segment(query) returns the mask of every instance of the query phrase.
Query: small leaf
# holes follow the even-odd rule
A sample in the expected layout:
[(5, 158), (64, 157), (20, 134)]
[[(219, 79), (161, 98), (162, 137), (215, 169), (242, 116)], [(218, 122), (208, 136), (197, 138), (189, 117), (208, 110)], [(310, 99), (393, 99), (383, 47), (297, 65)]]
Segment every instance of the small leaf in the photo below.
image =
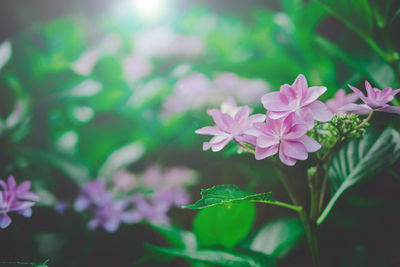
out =
[(254, 203), (246, 202), (236, 202), (229, 205), (219, 206), (214, 206), (200, 211), (195, 218), (193, 222), (193, 228), (200, 246), (206, 247), (221, 246), (230, 249), (234, 247), (238, 244), (250, 233), (256, 216), (256, 211)]
[(286, 255), (298, 245), (302, 240), (304, 233), (304, 227), (300, 220), (292, 218), (290, 219), (281, 218), (267, 223), (255, 234), (251, 241), (249, 249), (253, 251), (261, 252), (278, 258), (282, 258)]
[(175, 225), (159, 225), (149, 224), (152, 228), (162, 235), (173, 247), (180, 248), (193, 249), (197, 248), (197, 244), (196, 237), (193, 232), (187, 231)]
[(140, 159), (144, 152), (144, 146), (138, 142), (133, 142), (135, 143), (128, 144), (116, 150), (109, 155), (101, 167), (98, 174), (99, 177), (111, 178), (117, 171), (135, 162)]
[(378, 136), (370, 132), (361, 139), (353, 141), (338, 151), (332, 162), (329, 175), (332, 197), (328, 204), (318, 219), (317, 223), (320, 224), (324, 221), (338, 199), (345, 191), (357, 183), (382, 171), (395, 162), (400, 156), (400, 135), (396, 130), (389, 126)]
[(154, 252), (158, 253), (162, 255), (168, 255), (195, 261), (222, 266), (247, 267), (267, 267), (274, 266), (273, 260), (265, 255), (257, 253), (246, 254), (242, 253), (235, 253), (219, 250), (187, 250), (171, 248), (165, 248), (154, 246), (148, 245), (148, 249)]
[(6, 41), (0, 44), (0, 70), (2, 69), (4, 65), (8, 62), (11, 57), (12, 52), (11, 43), (8, 41)]
[(271, 197), (271, 192), (265, 193), (261, 193), (255, 194), (240, 190), (236, 185), (217, 185), (211, 188), (201, 190), (202, 199), (193, 204), (184, 206), (184, 208), (193, 209), (201, 209), (217, 205), (229, 204), (233, 202), (240, 201), (263, 202), (274, 202)]

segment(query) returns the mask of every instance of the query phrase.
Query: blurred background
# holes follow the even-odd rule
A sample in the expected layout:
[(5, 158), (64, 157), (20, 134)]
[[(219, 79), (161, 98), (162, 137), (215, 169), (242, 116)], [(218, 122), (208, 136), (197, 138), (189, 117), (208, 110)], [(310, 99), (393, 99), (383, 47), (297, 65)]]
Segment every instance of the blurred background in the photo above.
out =
[[(194, 134), (194, 130), (213, 123), (205, 111), (209, 108), (218, 108), (225, 99), (232, 98), (240, 105), (249, 105), (258, 113), (265, 113), (259, 97), (285, 83), (291, 84), (300, 72), (306, 76), (310, 85), (325, 85), (328, 89), (323, 100), (331, 99), (339, 88), (347, 89), (347, 84), (362, 86), (366, 78), (379, 88), (400, 87), (395, 69), (367, 44), (365, 35), (398, 56), (400, 45), (398, 31), (400, 24), (398, 1), (361, 1), (362, 4), (345, 1), (324, 5), (317, 1), (284, 0), (232, 1), (185, 0), (57, 1), (44, 0), (20, 1), (2, 0), (0, 6), (0, 177), (3, 181), (12, 173), (18, 181), (31, 180), (34, 190), (41, 198), (30, 219), (14, 215), (12, 225), (0, 233), (0, 260), (40, 261), (50, 258), (49, 266), (132, 266), (136, 263), (146, 266), (190, 266), (182, 260), (166, 261), (138, 261), (147, 254), (145, 244), (169, 245), (151, 224), (168, 223), (191, 231), (196, 212), (178, 208), (200, 198), (200, 189), (219, 184), (236, 184), (247, 190), (258, 192), (272, 191), (277, 199), (288, 200), (273, 168), (266, 163), (255, 161), (250, 155), (237, 155), (237, 147), (232, 144), (219, 153), (202, 152), (202, 144), (205, 138)], [(398, 207), (400, 192), (399, 163), (392, 168), (347, 193), (321, 230), (321, 251), (323, 266), (399, 266), (398, 240), (400, 236)], [(142, 210), (114, 227), (89, 223), (97, 213), (77, 206), (77, 197), (82, 196), (88, 181), (102, 180), (106, 191), (116, 199), (135, 196), (135, 208)], [(267, 221), (296, 215), (278, 208), (257, 206), (257, 216), (250, 229), (254, 230)], [(304, 242), (292, 249), (291, 254), (279, 261), (279, 266), (309, 266), (309, 252)], [(391, 123), (399, 130), (399, 118), (389, 114), (377, 114), (373, 123), (378, 128)], [(294, 176), (293, 181), (307, 204), (306, 179)], [(357, 32), (332, 14), (332, 9), (356, 25)], [(303, 172), (306, 168), (305, 163), (299, 162), (296, 168)]]

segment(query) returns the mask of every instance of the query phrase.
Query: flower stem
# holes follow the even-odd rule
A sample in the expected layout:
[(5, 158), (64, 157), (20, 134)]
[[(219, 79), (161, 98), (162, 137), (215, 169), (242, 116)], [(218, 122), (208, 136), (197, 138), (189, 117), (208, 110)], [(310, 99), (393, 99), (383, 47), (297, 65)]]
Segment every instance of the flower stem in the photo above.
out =
[(234, 139), (233, 139), (236, 144), (237, 144), (243, 149), (248, 152), (252, 154), (255, 154), (255, 151), (252, 149), (246, 146)]

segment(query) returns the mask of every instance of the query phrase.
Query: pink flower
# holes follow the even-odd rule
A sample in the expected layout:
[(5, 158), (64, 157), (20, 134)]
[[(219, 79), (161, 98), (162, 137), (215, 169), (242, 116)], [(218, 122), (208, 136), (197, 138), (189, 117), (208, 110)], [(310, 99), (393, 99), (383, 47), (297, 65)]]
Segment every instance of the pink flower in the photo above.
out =
[(208, 112), (212, 117), (216, 125), (217, 126), (210, 126), (204, 127), (195, 131), (195, 133), (205, 135), (213, 135), (214, 137), (208, 142), (203, 142), (203, 150), (206, 150), (210, 148), (215, 152), (219, 151), (225, 147), (230, 141), (235, 140), (239, 142), (244, 142), (251, 143), (251, 141), (244, 131), (250, 129), (254, 123), (259, 122), (263, 122), (265, 119), (265, 115), (261, 114), (256, 114), (249, 117), (250, 112), (250, 108), (247, 106), (243, 106), (233, 115), (223, 113), (219, 110), (213, 109)]
[(284, 118), (291, 114), (294, 114), (294, 122), (300, 124), (305, 124), (308, 130), (312, 129), (314, 125), (314, 120), (325, 122), (331, 120), (333, 115), (325, 104), (316, 99), (323, 94), (327, 90), (326, 87), (318, 86), (309, 87), (305, 78), (301, 73), (292, 85), (285, 84), (280, 87), (280, 92), (274, 92), (264, 95), (261, 99), (264, 106), (268, 111), (267, 116), (273, 119), (279, 119)]
[(39, 201), (39, 196), (31, 192), (29, 192), (31, 184), (28, 180), (18, 185), (17, 184), (13, 176), (9, 176), (7, 183), (0, 179), (0, 184), (4, 191), (0, 191), (0, 228), (4, 229), (10, 225), (12, 221), (8, 214), (10, 212), (15, 212), (19, 214), (28, 218), (32, 216), (32, 211), (31, 207), (35, 205), (35, 201)]
[(377, 88), (373, 88), (368, 81), (365, 81), (365, 85), (367, 92), (368, 96), (366, 96), (358, 89), (350, 85), (349, 86), (365, 104), (349, 104), (345, 106), (340, 109), (342, 111), (354, 113), (359, 114), (366, 114), (373, 110), (393, 113), (400, 114), (400, 107), (397, 107), (386, 104), (393, 100), (395, 95), (400, 92), (400, 88), (392, 91), (392, 88), (386, 88), (382, 90)]
[(326, 102), (327, 107), (329, 108), (332, 113), (341, 115), (345, 113), (345, 112), (339, 109), (348, 104), (353, 103), (359, 99), (358, 95), (354, 93), (348, 94), (346, 96), (345, 90), (341, 89), (339, 89), (336, 94), (334, 98), (327, 101)]
[(314, 152), (320, 149), (321, 145), (312, 138), (306, 135), (308, 129), (306, 125), (302, 124), (294, 124), (294, 120), (295, 114), (275, 120), (268, 118), (266, 123), (255, 123), (252, 129), (245, 132), (247, 133), (256, 136), (256, 141), (255, 158), (258, 160), (274, 155), (279, 152), (279, 157), (282, 162), (287, 165), (292, 166), (296, 163), (296, 160), (307, 160), (309, 152)]

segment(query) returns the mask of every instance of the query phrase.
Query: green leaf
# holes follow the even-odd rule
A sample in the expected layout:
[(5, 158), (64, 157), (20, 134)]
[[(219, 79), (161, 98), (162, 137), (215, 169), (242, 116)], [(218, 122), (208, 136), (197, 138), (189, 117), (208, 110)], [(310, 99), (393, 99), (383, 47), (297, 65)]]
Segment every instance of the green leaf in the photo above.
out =
[(137, 142), (133, 142), (122, 147), (116, 150), (110, 154), (100, 168), (98, 175), (99, 177), (110, 178), (119, 170), (135, 162), (140, 159), (144, 152), (144, 147), (141, 143)]
[(168, 255), (195, 261), (222, 266), (247, 267), (265, 267), (274, 266), (273, 260), (265, 255), (257, 253), (246, 254), (242, 253), (236, 253), (228, 252), (220, 250), (187, 250), (171, 248), (166, 248), (148, 245), (148, 249), (159, 254), (164, 255)]
[(4, 65), (8, 62), (11, 57), (12, 53), (11, 43), (8, 41), (6, 41), (0, 44), (0, 70), (2, 69)]
[(379, 136), (371, 132), (365, 135), (362, 139), (353, 141), (338, 151), (332, 162), (329, 174), (331, 192), (333, 196), (320, 216), (317, 222), (319, 225), (324, 221), (338, 199), (345, 191), (354, 185), (384, 170), (396, 161), (400, 156), (400, 134), (389, 125)]
[(187, 231), (175, 225), (159, 225), (149, 224), (151, 228), (152, 228), (162, 235), (173, 247), (180, 248), (193, 249), (197, 248), (197, 242), (196, 237), (193, 232)]
[(229, 249), (233, 248), (239, 243), (250, 233), (256, 216), (256, 211), (254, 203), (244, 202), (221, 206), (214, 206), (210, 208), (199, 211), (193, 222), (193, 229), (196, 235), (199, 245), (203, 247), (222, 246)]
[(201, 209), (210, 207), (218, 205), (223, 205), (230, 204), (234, 202), (256, 202), (270, 204), (288, 208), (297, 211), (301, 210), (301, 207), (294, 206), (289, 204), (278, 201), (272, 199), (272, 192), (262, 193), (252, 193), (241, 190), (240, 188), (234, 185), (226, 184), (228, 185), (217, 185), (211, 188), (201, 190), (202, 199), (191, 205), (186, 205), (182, 207), (192, 209)]
[(278, 258), (282, 258), (299, 245), (302, 240), (304, 233), (304, 227), (299, 219), (291, 218), (281, 218), (276, 220), (269, 222), (262, 227), (260, 229), (254, 236), (251, 241), (249, 248), (250, 250), (264, 253)]
[(88, 181), (91, 176), (89, 168), (75, 159), (69, 156), (57, 153), (54, 153), (37, 149), (28, 148), (24, 148), (18, 151), (24, 157), (30, 162), (35, 163), (42, 167), (48, 165), (52, 166), (60, 170), (78, 184), (82, 184), (87, 181)]
[(271, 196), (271, 192), (265, 193), (261, 193), (257, 194), (246, 192), (241, 190), (236, 185), (217, 185), (211, 188), (201, 190), (202, 199), (193, 204), (184, 206), (184, 208), (195, 209), (201, 209), (217, 205), (229, 204), (236, 201), (254, 201), (252, 202), (261, 201), (272, 201)]
[(326, 8), (329, 13), (336, 17), (340, 20), (350, 29), (362, 35), (368, 36), (372, 34), (373, 26), (373, 15), (372, 10), (367, 0), (347, 1), (349, 0), (319, 0)]

